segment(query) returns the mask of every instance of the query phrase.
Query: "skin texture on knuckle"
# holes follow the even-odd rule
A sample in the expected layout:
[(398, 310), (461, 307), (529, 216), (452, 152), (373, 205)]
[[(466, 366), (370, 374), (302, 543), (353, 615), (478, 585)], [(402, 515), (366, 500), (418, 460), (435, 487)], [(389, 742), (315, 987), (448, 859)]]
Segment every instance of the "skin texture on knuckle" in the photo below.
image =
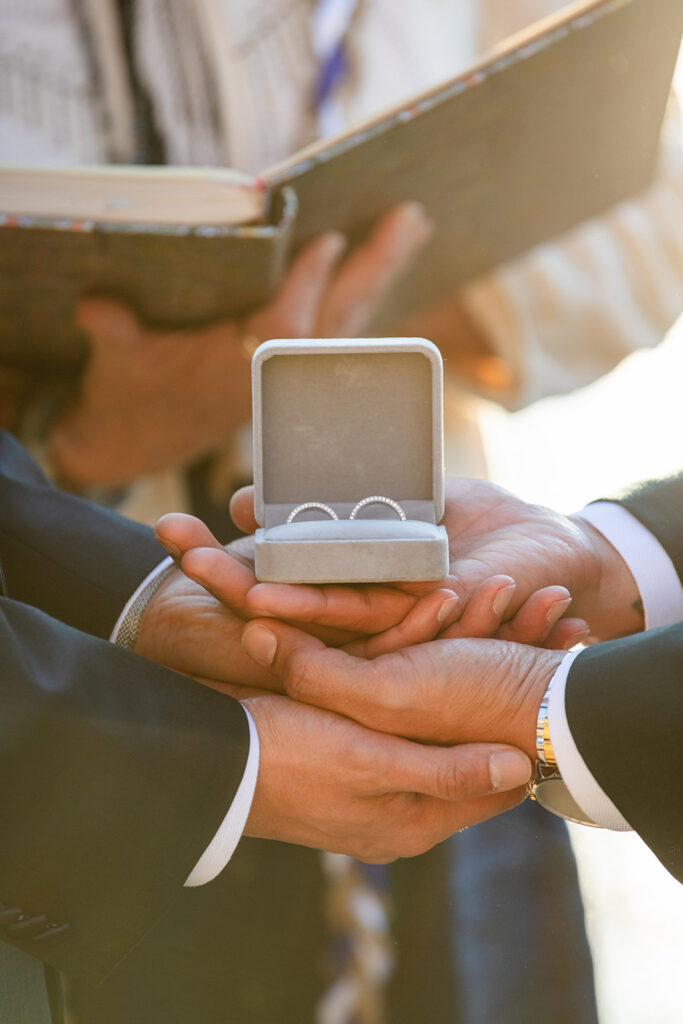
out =
[(435, 791), (442, 800), (455, 801), (466, 799), (475, 793), (480, 794), (485, 792), (491, 788), (488, 770), (488, 762), (473, 762), (457, 756), (457, 752), (440, 763), (435, 771)]
[(293, 699), (307, 703), (315, 703), (315, 684), (316, 675), (315, 670), (311, 668), (311, 657), (310, 653), (295, 650), (286, 657), (282, 666), (282, 676), (286, 692)]

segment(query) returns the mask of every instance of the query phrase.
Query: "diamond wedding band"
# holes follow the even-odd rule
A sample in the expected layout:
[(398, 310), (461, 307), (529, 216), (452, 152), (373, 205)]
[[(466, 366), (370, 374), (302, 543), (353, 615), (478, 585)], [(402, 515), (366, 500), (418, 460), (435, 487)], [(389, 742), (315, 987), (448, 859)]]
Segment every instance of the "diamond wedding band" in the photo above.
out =
[(358, 502), (350, 514), (349, 519), (353, 520), (364, 507), (371, 504), (385, 504), (394, 510), (402, 521), (406, 521), (406, 515), (403, 509), (399, 503), (390, 498), (378, 495), (373, 495), (365, 498)]
[(336, 520), (339, 518), (335, 511), (325, 504), (318, 502), (306, 502), (297, 506), (291, 511), (286, 520), (286, 524), (291, 524), (298, 515), (303, 512), (312, 509), (317, 509), (326, 513), (331, 519)]

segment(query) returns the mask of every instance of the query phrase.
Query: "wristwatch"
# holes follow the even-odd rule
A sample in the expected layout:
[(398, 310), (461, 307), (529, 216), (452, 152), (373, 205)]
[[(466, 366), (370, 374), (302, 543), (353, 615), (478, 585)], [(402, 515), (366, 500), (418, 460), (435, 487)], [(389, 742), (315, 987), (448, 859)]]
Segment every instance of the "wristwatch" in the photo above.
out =
[(529, 795), (545, 809), (565, 819), (577, 823), (597, 827), (597, 823), (586, 814), (573, 798), (560, 774), (550, 738), (548, 720), (548, 706), (552, 680), (539, 706), (536, 733), (537, 762), (535, 778), (529, 783)]

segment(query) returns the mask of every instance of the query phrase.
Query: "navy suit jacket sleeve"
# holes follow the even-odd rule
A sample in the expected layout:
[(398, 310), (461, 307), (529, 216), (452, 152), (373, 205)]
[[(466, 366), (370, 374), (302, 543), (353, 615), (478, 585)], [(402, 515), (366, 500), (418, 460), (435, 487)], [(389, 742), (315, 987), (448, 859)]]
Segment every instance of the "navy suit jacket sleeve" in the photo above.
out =
[[(641, 835), (668, 870), (683, 882), (683, 623), (587, 648), (575, 660), (568, 676), (565, 699), (568, 723), (580, 753), (595, 778), (633, 828)], [(645, 484), (621, 500), (625, 507), (646, 525), (668, 552), (680, 577), (683, 581), (683, 475), (671, 479)]]
[(237, 702), (105, 641), (123, 606), (143, 577), (161, 560), (152, 532), (54, 489), (15, 441), (0, 434), (0, 554), (7, 588), (0, 600), (0, 895), (0, 937), (74, 976), (103, 978), (140, 939), (170, 904), (223, 819), (243, 775), (249, 746), (247, 717)]

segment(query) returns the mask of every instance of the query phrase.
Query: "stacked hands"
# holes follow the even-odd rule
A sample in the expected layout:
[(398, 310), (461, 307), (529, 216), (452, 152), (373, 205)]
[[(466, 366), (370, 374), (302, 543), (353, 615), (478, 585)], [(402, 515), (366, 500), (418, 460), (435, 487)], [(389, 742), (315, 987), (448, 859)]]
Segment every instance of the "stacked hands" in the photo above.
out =
[[(535, 760), (535, 728), (540, 702), (566, 650), (574, 645), (621, 636), (644, 628), (636, 584), (620, 555), (588, 522), (521, 501), (489, 483), (456, 479), (447, 484), (445, 520), (451, 548), (450, 576), (436, 583), (348, 586), (316, 586), (258, 583), (252, 570), (250, 537), (223, 548), (199, 520), (179, 513), (165, 516), (157, 523), (156, 536), (182, 569), (161, 585), (143, 615), (136, 651), (239, 699), (254, 718), (260, 740), (260, 768), (246, 833), (350, 854), (376, 863), (423, 852), (456, 831), (513, 807), (524, 798)], [(237, 525), (249, 534), (255, 529), (252, 492), (249, 487), (235, 494), (230, 510)]]

